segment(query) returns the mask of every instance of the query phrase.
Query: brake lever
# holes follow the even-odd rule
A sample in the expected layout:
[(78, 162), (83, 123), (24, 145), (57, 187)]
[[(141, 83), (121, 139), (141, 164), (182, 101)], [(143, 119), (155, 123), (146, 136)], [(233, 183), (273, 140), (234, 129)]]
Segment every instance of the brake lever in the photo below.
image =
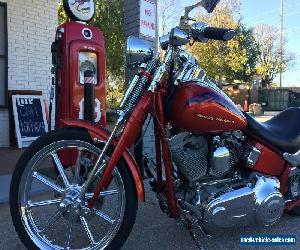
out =
[(197, 20), (193, 18), (188, 17), (187, 21), (192, 21), (196, 22)]

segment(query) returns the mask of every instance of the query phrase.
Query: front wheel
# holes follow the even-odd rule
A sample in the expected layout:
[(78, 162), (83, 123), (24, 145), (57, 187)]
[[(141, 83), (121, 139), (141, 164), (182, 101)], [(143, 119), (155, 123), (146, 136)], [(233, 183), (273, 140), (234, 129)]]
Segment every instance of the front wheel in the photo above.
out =
[[(101, 192), (94, 208), (90, 210), (87, 205), (101, 176), (100, 170), (83, 198), (78, 196), (84, 183), (88, 176), (90, 171), (101, 152), (102, 147), (93, 143), (85, 129), (67, 128), (48, 133), (37, 140), (23, 153), (17, 164), (12, 178), (10, 192), (10, 207), (13, 223), (20, 238), (28, 249), (118, 249), (123, 245), (130, 233), (135, 221), (137, 209), (137, 198), (134, 184), (131, 174), (125, 164), (120, 160), (113, 173), (113, 177), (107, 189)], [(66, 168), (64, 162), (69, 162)], [(105, 158), (109, 160), (109, 154)]]

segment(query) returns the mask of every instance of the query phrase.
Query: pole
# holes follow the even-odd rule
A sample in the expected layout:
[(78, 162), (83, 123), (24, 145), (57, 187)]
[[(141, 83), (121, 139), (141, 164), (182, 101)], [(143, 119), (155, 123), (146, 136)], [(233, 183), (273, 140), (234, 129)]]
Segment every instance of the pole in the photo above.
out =
[(282, 87), (283, 79), (283, 59), (284, 41), (284, 0), (281, 0), (281, 12), (280, 17), (281, 21), (280, 36), (280, 87)]
[(93, 121), (94, 119), (94, 113), (95, 91), (94, 78), (94, 74), (93, 72), (88, 70), (84, 72), (84, 119), (89, 121)]

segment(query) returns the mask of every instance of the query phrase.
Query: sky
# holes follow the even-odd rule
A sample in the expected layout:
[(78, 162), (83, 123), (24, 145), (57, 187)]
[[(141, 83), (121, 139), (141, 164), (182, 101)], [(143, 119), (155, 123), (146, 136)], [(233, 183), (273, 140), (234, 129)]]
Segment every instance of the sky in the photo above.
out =
[[(287, 41), (286, 45), (286, 49), (292, 52), (296, 55), (296, 59), (295, 64), (291, 69), (284, 73), (283, 84), (284, 87), (295, 86), (300, 87), (300, 0), (283, 0), (285, 8), (284, 9), (284, 23), (285, 33)], [(261, 23), (269, 24), (275, 26), (280, 27), (280, 12), (281, 0), (240, 0), (241, 4), (241, 14), (246, 25), (250, 26), (254, 26)], [(194, 0), (180, 0), (182, 8), (185, 6), (193, 4), (199, 1)], [(278, 78), (276, 82), (279, 82)]]

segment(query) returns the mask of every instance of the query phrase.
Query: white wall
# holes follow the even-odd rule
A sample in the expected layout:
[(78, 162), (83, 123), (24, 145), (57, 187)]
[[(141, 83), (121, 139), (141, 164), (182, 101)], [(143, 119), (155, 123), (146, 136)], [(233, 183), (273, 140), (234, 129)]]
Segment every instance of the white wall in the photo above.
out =
[[(48, 102), (51, 85), (51, 58), (50, 47), (55, 35), (55, 29), (57, 25), (57, 13), (55, 0), (0, 0), (7, 3), (8, 39), (8, 90), (37, 90), (42, 91), (44, 96)], [(0, 109), (0, 147), (9, 147), (8, 112), (6, 109)]]

